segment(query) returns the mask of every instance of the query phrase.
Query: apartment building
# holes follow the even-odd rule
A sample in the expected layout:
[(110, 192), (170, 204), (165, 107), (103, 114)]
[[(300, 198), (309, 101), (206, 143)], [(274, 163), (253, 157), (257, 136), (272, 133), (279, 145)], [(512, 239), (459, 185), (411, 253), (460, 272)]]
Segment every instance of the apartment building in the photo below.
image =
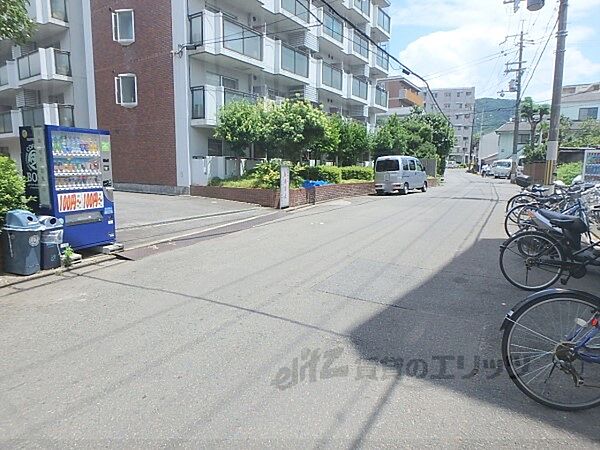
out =
[(46, 124), (85, 127), (96, 127), (96, 111), (94, 95), (93, 60), (91, 49), (91, 29), (89, 3), (69, 0), (31, 0), (27, 6), (29, 15), (37, 25), (32, 41), (24, 45), (16, 45), (8, 40), (0, 40), (0, 154), (12, 157), (20, 168), (19, 126), (40, 126)]
[[(157, 0), (150, 3), (143, 0), (91, 0), (98, 125), (111, 131), (115, 180), (119, 188), (174, 193), (186, 192), (191, 184), (206, 184), (212, 176), (226, 177), (240, 172), (239, 160), (233, 158), (226, 144), (213, 136), (220, 108), (230, 102), (241, 99), (252, 102), (264, 97), (276, 101), (288, 97), (299, 96), (324, 107), (329, 114), (338, 112), (374, 127), (376, 115), (387, 110), (387, 93), (376, 81), (388, 76), (389, 62), (387, 55), (349, 26), (319, 0), (251, 0), (189, 1)], [(390, 5), (389, 0), (339, 0), (331, 2), (336, 11), (354, 23), (377, 43), (384, 46), (390, 38), (390, 18), (384, 9)], [(249, 151), (246, 156), (249, 161), (263, 156)]]
[(380, 115), (381, 119), (392, 115), (405, 116), (410, 114), (414, 107), (424, 107), (424, 90), (420, 88), (402, 76), (389, 77), (381, 81), (381, 82), (388, 94), (388, 112)]
[[(441, 109), (453, 125), (455, 130), (455, 143), (454, 148), (449, 155), (449, 159), (461, 163), (469, 163), (475, 108), (475, 87), (461, 88), (437, 89), (431, 91), (433, 96)], [(425, 112), (438, 112), (438, 109), (430, 93), (425, 92)]]

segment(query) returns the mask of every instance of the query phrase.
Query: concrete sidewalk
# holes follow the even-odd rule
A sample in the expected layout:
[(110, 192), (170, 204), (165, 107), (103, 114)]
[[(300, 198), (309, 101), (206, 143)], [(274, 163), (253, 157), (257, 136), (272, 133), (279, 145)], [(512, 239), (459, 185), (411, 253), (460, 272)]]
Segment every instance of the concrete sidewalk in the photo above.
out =
[[(124, 192), (115, 192), (117, 235), (117, 241), (125, 246), (125, 250), (133, 249), (152, 245), (157, 242), (162, 242), (182, 236), (194, 235), (212, 229), (260, 217), (273, 212), (272, 209), (244, 203), (200, 197), (182, 196), (172, 196)], [(53, 274), (56, 270), (47, 270), (27, 277), (3, 273), (0, 269), (0, 287)], [(84, 261), (102, 261), (106, 257), (97, 259), (98, 254), (83, 251)]]

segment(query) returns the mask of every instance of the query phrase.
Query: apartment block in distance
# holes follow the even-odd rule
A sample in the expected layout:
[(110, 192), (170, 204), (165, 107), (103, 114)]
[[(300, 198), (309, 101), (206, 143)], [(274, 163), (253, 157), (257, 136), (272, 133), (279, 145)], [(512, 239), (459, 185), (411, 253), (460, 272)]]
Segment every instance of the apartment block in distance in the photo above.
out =
[(93, 65), (91, 47), (91, 30), (89, 2), (69, 0), (31, 0), (27, 6), (28, 13), (35, 23), (35, 33), (27, 44), (17, 45), (8, 40), (0, 40), (0, 154), (14, 158), (20, 170), (19, 126), (61, 125), (87, 128), (96, 126), (96, 113), (94, 95)]
[[(449, 159), (461, 163), (469, 163), (475, 108), (475, 87), (462, 88), (434, 89), (432, 93), (440, 108), (448, 118), (453, 125), (455, 132), (455, 143), (454, 148), (449, 155)], [(428, 92), (425, 92), (425, 112), (439, 112), (438, 108)]]
[(423, 90), (402, 76), (392, 76), (381, 81), (381, 82), (388, 94), (388, 112), (380, 115), (379, 118), (384, 118), (392, 115), (405, 116), (410, 114), (414, 107), (424, 107), (424, 95)]
[[(225, 178), (239, 173), (263, 156), (250, 150), (243, 161), (232, 157), (227, 144), (213, 137), (219, 111), (227, 103), (241, 100), (252, 102), (264, 97), (275, 101), (298, 96), (323, 106), (328, 113), (339, 113), (360, 121), (370, 127), (375, 125), (376, 115), (387, 111), (387, 93), (377, 82), (389, 74), (388, 56), (318, 0), (222, 0), (218, 1), (186, 0), (91, 0), (98, 118), (99, 127), (109, 129), (112, 134), (114, 174), (117, 187), (144, 191), (177, 193), (186, 192), (192, 184), (205, 185), (213, 177)], [(380, 45), (385, 46), (390, 37), (390, 18), (385, 10), (390, 4), (389, 0), (338, 0), (332, 2), (332, 7)]]

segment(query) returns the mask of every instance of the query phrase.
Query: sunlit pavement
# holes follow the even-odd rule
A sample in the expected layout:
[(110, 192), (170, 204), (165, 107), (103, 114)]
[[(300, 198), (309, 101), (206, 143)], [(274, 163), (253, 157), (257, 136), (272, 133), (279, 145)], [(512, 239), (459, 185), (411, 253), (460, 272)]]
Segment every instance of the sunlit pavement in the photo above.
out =
[[(572, 415), (536, 405), (513, 386), (500, 365), (500, 325), (507, 310), (526, 295), (504, 281), (498, 268), (498, 247), (504, 238), (502, 224), (505, 200), (519, 189), (503, 180), (485, 179), (456, 169), (447, 171), (444, 186), (405, 196), (364, 197), (338, 201), (290, 213), (277, 220), (134, 261), (85, 268), (66, 275), (5, 289), (0, 302), (0, 445), (152, 447), (156, 446), (266, 448), (445, 446), (594, 446), (600, 438), (600, 409)], [(593, 290), (598, 276), (593, 274), (569, 285)]]

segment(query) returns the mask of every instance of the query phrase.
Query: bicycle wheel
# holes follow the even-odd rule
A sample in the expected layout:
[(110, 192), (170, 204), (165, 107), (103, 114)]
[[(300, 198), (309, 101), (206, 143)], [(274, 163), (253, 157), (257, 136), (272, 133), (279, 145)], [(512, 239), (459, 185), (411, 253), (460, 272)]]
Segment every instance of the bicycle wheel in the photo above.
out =
[(538, 199), (535, 195), (528, 193), (520, 193), (510, 198), (507, 203), (506, 207), (506, 211), (508, 211), (516, 206), (532, 203), (536, 203)]
[(500, 254), (500, 269), (505, 278), (513, 285), (524, 290), (542, 290), (557, 282), (562, 274), (564, 265), (566, 261), (562, 247), (555, 239), (541, 232), (535, 231), (525, 231), (510, 238), (502, 244)]
[(506, 319), (502, 343), (502, 352), (504, 364), (511, 379), (523, 393), (539, 403), (557, 409), (571, 411), (586, 409), (600, 405), (600, 364), (584, 361), (581, 357), (582, 353), (600, 357), (600, 336), (596, 335), (582, 350), (574, 350), (575, 344), (587, 332), (593, 328), (592, 319), (599, 316), (600, 299), (581, 292), (553, 289), (535, 296), (531, 301), (527, 301)]
[(535, 227), (528, 214), (531, 211), (535, 211), (540, 208), (538, 202), (533, 204), (527, 204), (515, 206), (514, 208), (510, 209), (505, 218), (504, 223), (504, 228), (508, 238), (520, 232)]

